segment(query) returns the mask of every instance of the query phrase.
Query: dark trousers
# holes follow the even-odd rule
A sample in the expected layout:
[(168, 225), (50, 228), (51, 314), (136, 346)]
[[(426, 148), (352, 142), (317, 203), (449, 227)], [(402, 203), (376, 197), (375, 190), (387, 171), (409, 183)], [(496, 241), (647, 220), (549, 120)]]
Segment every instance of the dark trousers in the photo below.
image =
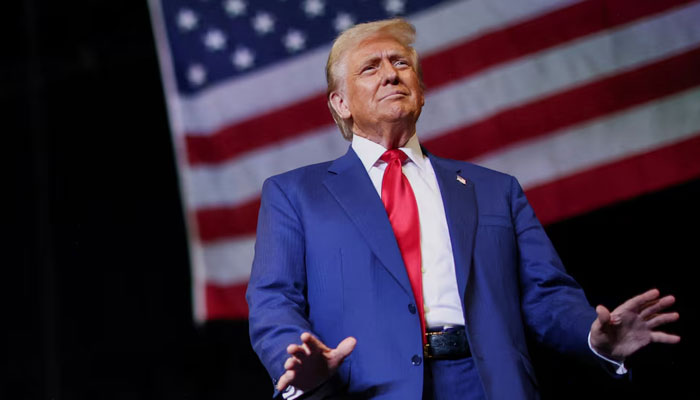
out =
[(472, 357), (468, 357), (463, 359), (453, 360), (426, 360), (426, 364), (424, 370), (424, 385), (423, 400), (485, 400), (486, 398), (474, 361)]
[[(468, 357), (457, 360), (427, 360), (424, 369), (424, 381), (423, 400), (487, 400), (472, 357)], [(373, 390), (368, 392), (348, 394), (343, 388), (343, 384), (336, 374), (331, 379), (316, 389), (302, 396), (297, 400), (355, 400), (372, 398), (379, 393)], [(283, 399), (281, 393), (275, 400)]]

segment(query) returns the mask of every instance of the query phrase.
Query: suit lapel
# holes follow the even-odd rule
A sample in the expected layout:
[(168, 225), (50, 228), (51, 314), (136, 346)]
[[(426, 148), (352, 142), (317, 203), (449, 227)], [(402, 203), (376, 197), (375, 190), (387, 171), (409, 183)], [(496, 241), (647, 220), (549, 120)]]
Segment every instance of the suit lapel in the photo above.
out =
[(383, 265), (412, 299), (412, 291), (399, 248), (383, 204), (360, 160), (351, 147), (346, 154), (333, 162), (329, 168), (329, 176), (324, 180), (324, 184), (341, 206), (364, 237), (368, 245)]
[(464, 297), (472, 262), (472, 256), (477, 223), (477, 206), (473, 181), (467, 176), (462, 175), (461, 169), (456, 163), (428, 154), (436, 175), (444, 205), (455, 264), (457, 281), (463, 308), (465, 310)]

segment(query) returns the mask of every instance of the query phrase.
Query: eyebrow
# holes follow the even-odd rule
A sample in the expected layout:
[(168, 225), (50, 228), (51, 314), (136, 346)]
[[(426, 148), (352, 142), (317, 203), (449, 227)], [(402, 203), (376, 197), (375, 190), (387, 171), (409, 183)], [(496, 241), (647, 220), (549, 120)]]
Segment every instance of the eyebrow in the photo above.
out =
[[(367, 65), (373, 64), (382, 59), (382, 56), (374, 54), (365, 59), (359, 64), (361, 68)], [(391, 60), (399, 59), (403, 59), (410, 60), (410, 56), (408, 54), (404, 54), (400, 52), (394, 51), (388, 53), (388, 58)]]

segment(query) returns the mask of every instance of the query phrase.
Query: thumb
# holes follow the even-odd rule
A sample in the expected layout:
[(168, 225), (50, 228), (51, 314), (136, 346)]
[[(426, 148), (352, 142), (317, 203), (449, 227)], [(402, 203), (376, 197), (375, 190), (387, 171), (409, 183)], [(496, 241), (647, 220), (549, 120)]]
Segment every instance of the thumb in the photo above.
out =
[(604, 306), (599, 304), (596, 308), (597, 317), (600, 323), (602, 324), (606, 324), (609, 322), (610, 318), (610, 313), (608, 309)]
[(598, 321), (603, 325), (615, 325), (619, 323), (619, 317), (612, 315), (610, 311), (606, 307), (602, 305), (597, 305), (596, 310), (598, 317)]
[(338, 345), (336, 349), (337, 354), (342, 360), (346, 357), (354, 350), (357, 340), (353, 337), (348, 337), (341, 341)]

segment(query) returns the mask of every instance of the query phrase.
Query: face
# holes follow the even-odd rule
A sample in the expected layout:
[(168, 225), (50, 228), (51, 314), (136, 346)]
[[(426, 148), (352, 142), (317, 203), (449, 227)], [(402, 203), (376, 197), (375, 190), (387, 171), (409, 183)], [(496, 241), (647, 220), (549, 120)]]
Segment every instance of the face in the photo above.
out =
[(423, 93), (410, 50), (391, 37), (372, 37), (362, 42), (346, 55), (345, 76), (345, 84), (341, 95), (337, 96), (334, 105), (343, 119), (352, 117), (354, 130), (368, 132), (374, 127), (384, 123), (406, 123), (413, 126), (417, 120), (424, 102)]

